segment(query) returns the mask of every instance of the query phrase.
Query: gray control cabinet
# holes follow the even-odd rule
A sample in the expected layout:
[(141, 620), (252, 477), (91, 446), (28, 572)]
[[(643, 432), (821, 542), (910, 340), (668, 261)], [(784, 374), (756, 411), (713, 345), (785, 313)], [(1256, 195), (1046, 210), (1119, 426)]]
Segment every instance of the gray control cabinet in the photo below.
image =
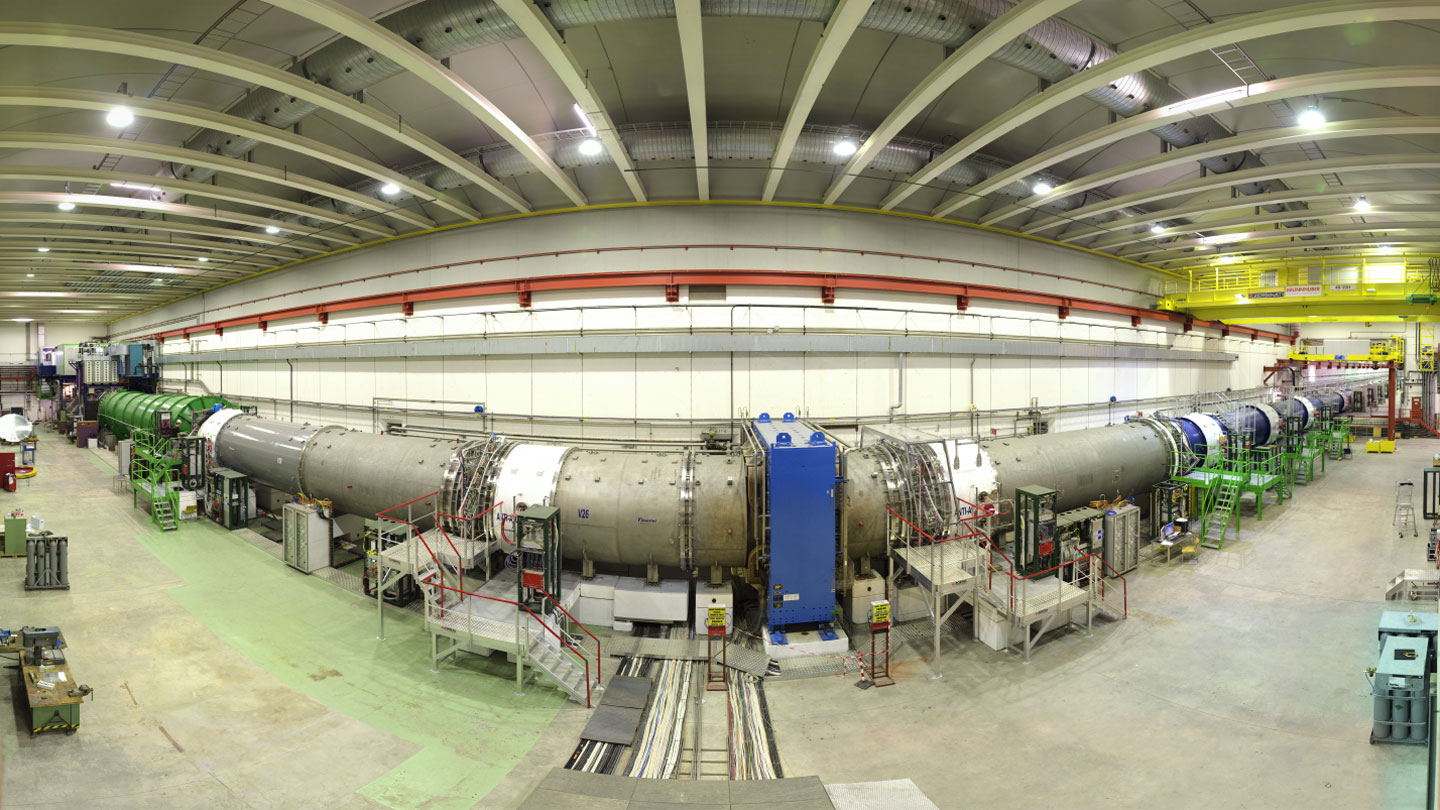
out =
[(331, 544), (329, 521), (312, 506), (293, 503), (286, 503), (282, 511), (284, 559), (288, 565), (307, 574), (331, 564), (330, 554)]
[(1104, 518), (1103, 558), (1108, 565), (1105, 576), (1113, 576), (1125, 573), (1137, 567), (1139, 562), (1140, 534), (1140, 509), (1132, 504), (1126, 504), (1107, 512)]

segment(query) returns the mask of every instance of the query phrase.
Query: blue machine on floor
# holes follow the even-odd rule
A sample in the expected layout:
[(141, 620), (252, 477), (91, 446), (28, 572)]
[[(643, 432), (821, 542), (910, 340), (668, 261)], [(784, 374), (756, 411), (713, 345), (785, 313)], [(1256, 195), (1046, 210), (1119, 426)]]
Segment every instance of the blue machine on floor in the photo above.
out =
[(819, 622), (824, 640), (837, 638), (829, 626), (835, 607), (836, 507), (836, 446), (821, 433), (787, 412), (779, 423), (764, 412), (751, 426), (766, 450), (766, 494), (768, 566), (767, 593), (762, 598), (773, 643), (786, 644), (783, 627)]

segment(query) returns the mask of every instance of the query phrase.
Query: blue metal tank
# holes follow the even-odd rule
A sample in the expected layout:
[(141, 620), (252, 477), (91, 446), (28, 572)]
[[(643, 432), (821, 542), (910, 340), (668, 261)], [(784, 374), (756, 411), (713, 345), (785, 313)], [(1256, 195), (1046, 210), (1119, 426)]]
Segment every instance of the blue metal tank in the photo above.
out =
[(1264, 447), (1279, 439), (1283, 426), (1283, 422), (1277, 410), (1268, 405), (1260, 404), (1247, 404), (1225, 413), (1215, 416), (1230, 433), (1248, 435), (1254, 447)]
[(1297, 398), (1279, 400), (1272, 406), (1283, 420), (1293, 417), (1299, 418), (1301, 422), (1301, 429), (1304, 430), (1309, 424), (1313, 417), (1313, 412), (1308, 404)]

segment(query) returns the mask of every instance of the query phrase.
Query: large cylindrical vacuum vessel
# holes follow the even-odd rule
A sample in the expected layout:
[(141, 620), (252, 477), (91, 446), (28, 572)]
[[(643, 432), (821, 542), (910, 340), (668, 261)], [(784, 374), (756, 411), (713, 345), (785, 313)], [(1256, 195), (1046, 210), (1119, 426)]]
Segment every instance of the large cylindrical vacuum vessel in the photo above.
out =
[[(595, 450), (556, 445), (508, 442), (502, 437), (467, 443), (369, 433), (268, 420), (226, 409), (209, 418), (196, 432), (212, 441), (216, 463), (247, 475), (255, 482), (281, 491), (330, 500), (337, 511), (371, 518), (380, 511), (438, 491), (437, 508), (474, 515), (489, 508), (483, 528), (493, 536), (505, 535), (513, 513), (542, 502), (560, 507), (566, 556), (604, 563), (690, 568), (746, 565), (750, 548), (746, 462), (738, 455), (692, 451)], [(1323, 404), (1339, 411), (1348, 404), (1340, 394), (1331, 392), (1267, 405), (1244, 405), (1218, 415), (1196, 413), (1169, 419), (1145, 418), (1105, 427), (975, 443), (936, 439), (922, 467), (948, 476), (958, 515), (968, 514), (964, 502), (1013, 497), (1015, 488), (1036, 483), (1059, 490), (1058, 509), (1072, 509), (1097, 498), (1139, 495), (1168, 477), (1175, 465), (1218, 454), (1227, 436), (1246, 435), (1259, 447), (1278, 441), (1289, 415), (1311, 424)], [(894, 525), (887, 508), (906, 509), (909, 457), (875, 446), (847, 451), (840, 526), (850, 558), (881, 555)]]
[(1012, 497), (1016, 487), (1040, 484), (1060, 491), (1057, 508), (1063, 510), (1075, 508), (1102, 496), (1112, 497), (1142, 492), (1167, 477), (1171, 459), (1171, 448), (1152, 426), (1138, 421), (1105, 427), (1053, 433), (989, 442), (986, 446), (997, 475), (1001, 497)]
[(98, 420), (101, 427), (107, 429), (121, 440), (130, 438), (134, 430), (154, 430), (156, 426), (156, 415), (161, 412), (170, 413), (173, 427), (183, 433), (189, 431), (192, 426), (192, 413), (198, 411), (209, 411), (217, 405), (229, 405), (221, 396), (200, 396), (185, 394), (153, 394), (117, 389), (107, 392), (101, 399), (98, 408)]

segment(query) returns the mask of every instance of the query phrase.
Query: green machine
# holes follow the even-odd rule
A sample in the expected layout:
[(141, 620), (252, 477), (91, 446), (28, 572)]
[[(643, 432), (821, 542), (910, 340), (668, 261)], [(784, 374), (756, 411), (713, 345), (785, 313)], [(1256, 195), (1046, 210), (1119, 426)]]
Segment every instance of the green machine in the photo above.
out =
[(1046, 487), (1031, 485), (1017, 488), (1015, 499), (1017, 529), (1013, 560), (1018, 574), (1024, 576), (1054, 567), (1061, 562), (1060, 545), (1057, 535), (1057, 491)]
[(560, 600), (562, 551), (559, 527), (559, 509), (554, 506), (530, 506), (515, 516), (515, 543), (519, 557), (518, 601), (540, 615), (555, 611), (556, 607), (545, 595)]
[(26, 556), (26, 541), (28, 533), (28, 519), (22, 511), (16, 510), (4, 518), (4, 556)]
[(119, 440), (130, 438), (134, 430), (154, 431), (163, 419), (160, 414), (169, 414), (169, 428), (180, 434), (187, 434), (193, 426), (193, 413), (212, 410), (217, 405), (230, 407), (230, 403), (220, 396), (200, 396), (185, 394), (152, 394), (122, 390), (115, 390), (108, 393), (100, 400), (98, 414), (99, 427), (110, 430)]

